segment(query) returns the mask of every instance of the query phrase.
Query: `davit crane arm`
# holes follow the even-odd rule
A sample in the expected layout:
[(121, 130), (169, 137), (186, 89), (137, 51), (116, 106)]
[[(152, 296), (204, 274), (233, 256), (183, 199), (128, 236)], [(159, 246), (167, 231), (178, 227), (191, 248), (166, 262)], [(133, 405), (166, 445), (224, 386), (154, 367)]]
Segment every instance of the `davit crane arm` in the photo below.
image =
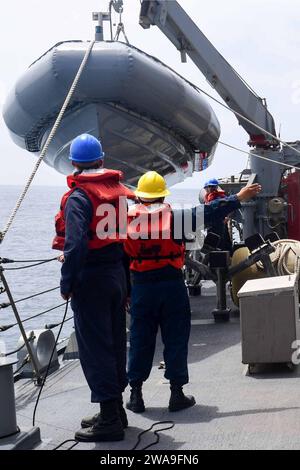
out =
[[(187, 54), (228, 106), (269, 132), (276, 136), (276, 132), (274, 120), (267, 108), (266, 101), (258, 96), (255, 92), (251, 90), (245, 82), (206, 37), (176, 0), (143, 0), (141, 5), (140, 24), (144, 29), (148, 29), (152, 25), (156, 25), (169, 39), (181, 53), (181, 60), (185, 63)], [(250, 136), (249, 145), (267, 148), (279, 146), (278, 141), (260, 131), (255, 127), (240, 117), (236, 116), (240, 124)]]
[[(139, 23), (144, 29), (148, 29), (152, 25), (156, 25), (181, 53), (181, 60), (185, 63), (188, 55), (226, 104), (235, 114), (239, 123), (245, 130), (250, 138), (248, 144), (254, 148), (249, 156), (249, 160), (251, 172), (251, 181), (255, 180), (261, 184), (263, 189), (257, 199), (244, 204), (244, 219), (243, 228), (244, 239), (258, 232), (265, 237), (273, 229), (284, 239), (286, 235), (287, 204), (281, 199), (281, 210), (274, 212), (272, 202), (280, 202), (278, 196), (283, 173), (286, 169), (285, 164), (294, 165), (300, 165), (300, 140), (283, 147), (277, 137), (274, 120), (267, 108), (266, 101), (257, 95), (247, 84), (211, 43), (179, 4), (176, 0), (142, 0)], [(278, 223), (274, 223), (274, 216)]]

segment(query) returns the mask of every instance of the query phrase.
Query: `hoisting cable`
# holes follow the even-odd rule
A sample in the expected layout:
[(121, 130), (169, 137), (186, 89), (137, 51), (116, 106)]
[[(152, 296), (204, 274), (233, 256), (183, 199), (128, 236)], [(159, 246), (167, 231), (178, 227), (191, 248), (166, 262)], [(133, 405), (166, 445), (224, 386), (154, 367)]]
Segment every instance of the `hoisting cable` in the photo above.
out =
[[(289, 148), (295, 152), (300, 155), (300, 151), (285, 141), (260, 126), (256, 123), (251, 120), (240, 113), (231, 108), (227, 105), (207, 92), (197, 85), (196, 85), (185, 77), (177, 72), (175, 72), (172, 68), (167, 65), (164, 65), (191, 86), (197, 91), (202, 93), (220, 105), (242, 119), (255, 127), (264, 133), (268, 135), (285, 146)], [(266, 159), (272, 162), (274, 160)], [(251, 89), (248, 84), (246, 85)]]
[(39, 392), (35, 403), (32, 420), (32, 425), (34, 428), (35, 424), (35, 419), (37, 408), (40, 398), (43, 389), (49, 372), (51, 366), (52, 360), (62, 329), (67, 315), (69, 303), (69, 300), (67, 300), (64, 314), (62, 322), (55, 341), (47, 367), (45, 374), (42, 380)]
[(300, 167), (277, 161), (275, 161), (269, 158), (259, 155), (255, 154), (255, 153), (250, 151), (246, 151), (237, 147), (226, 143), (219, 140), (218, 143), (222, 145), (227, 147), (245, 154), (253, 156), (260, 159), (268, 161), (268, 162), (277, 164), (281, 166), (284, 166), (288, 168), (300, 170)]
[(115, 36), (114, 41), (118, 41), (119, 39), (120, 33), (122, 32), (126, 42), (129, 46), (130, 43), (126, 34), (125, 29), (124, 22), (123, 24), (122, 19), (123, 7), (120, 7), (119, 16), (119, 23), (118, 23), (116, 32)]
[(145, 450), (149, 448), (158, 443), (160, 439), (159, 432), (167, 430), (172, 429), (175, 425), (174, 421), (161, 421), (153, 423), (151, 427), (139, 433), (136, 444), (135, 445), (131, 450), (136, 450), (136, 449), (141, 441), (141, 437), (152, 430), (154, 426), (164, 424), (169, 424), (170, 426), (156, 430), (154, 430), (154, 433), (156, 437), (155, 441), (146, 446), (138, 450)]
[(64, 114), (69, 104), (82, 74), (95, 42), (93, 39), (90, 43), (78, 70), (65, 100), (56, 120), (46, 141), (42, 149), (41, 153), (27, 182), (14, 208), (11, 213), (6, 225), (0, 234), (0, 244), (3, 241), (22, 203), (33, 180), (38, 170), (40, 165), (44, 158), (47, 152), (49, 146), (52, 141), (61, 122)]
[[(281, 138), (274, 135), (270, 132), (266, 130), (254, 122), (228, 106), (210, 94), (188, 80), (186, 80), (183, 76), (184, 80), (185, 80), (198, 91), (204, 94), (211, 99), (220, 105), (245, 121), (254, 126), (261, 131), (274, 139), (282, 144), (282, 145), (287, 147), (294, 151), (300, 155), (300, 150), (297, 149), (283, 140)], [(266, 159), (272, 162), (274, 161), (267, 158)]]

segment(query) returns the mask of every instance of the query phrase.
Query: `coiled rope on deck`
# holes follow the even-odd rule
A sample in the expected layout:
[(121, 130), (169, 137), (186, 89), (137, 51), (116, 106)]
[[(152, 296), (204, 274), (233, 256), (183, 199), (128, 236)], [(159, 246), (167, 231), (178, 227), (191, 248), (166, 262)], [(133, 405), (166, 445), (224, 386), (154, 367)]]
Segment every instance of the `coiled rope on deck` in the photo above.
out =
[[(300, 242), (296, 240), (286, 239), (281, 239), (274, 242), (275, 252), (270, 255), (271, 260), (276, 270), (278, 276), (297, 274), (299, 277), (300, 271), (300, 266), (299, 262), (300, 258)], [(262, 262), (258, 262), (257, 265), (260, 270), (264, 269)]]
[(41, 153), (27, 182), (22, 192), (17, 201), (15, 206), (10, 215), (5, 227), (0, 233), (0, 244), (3, 241), (8, 231), (11, 226), (18, 211), (36, 174), (47, 152), (49, 146), (52, 141), (61, 122), (65, 112), (71, 100), (80, 78), (84, 70), (89, 57), (95, 42), (95, 40), (91, 41), (78, 70), (65, 100), (48, 137), (42, 149)]

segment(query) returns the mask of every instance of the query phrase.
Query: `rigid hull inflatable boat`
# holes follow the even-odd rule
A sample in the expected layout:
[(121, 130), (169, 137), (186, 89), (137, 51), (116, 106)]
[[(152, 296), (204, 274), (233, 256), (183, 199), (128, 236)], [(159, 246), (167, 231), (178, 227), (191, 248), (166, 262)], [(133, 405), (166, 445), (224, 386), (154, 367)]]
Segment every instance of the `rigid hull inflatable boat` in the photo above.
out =
[[(126, 183), (134, 185), (140, 174), (151, 169), (159, 172), (168, 178), (170, 184), (180, 181), (192, 173), (195, 152), (200, 151), (205, 168), (211, 163), (220, 131), (219, 123), (213, 110), (197, 90), (175, 72), (158, 60), (129, 45), (119, 42), (109, 42), (101, 41), (94, 44), (92, 51), (69, 106), (45, 157), (45, 162), (61, 173), (68, 173), (71, 169), (68, 158), (70, 143), (76, 135), (87, 132), (101, 138), (106, 155), (106, 166), (124, 171)], [(15, 143), (28, 151), (39, 154), (63, 103), (89, 44), (81, 41), (68, 41), (57, 44), (32, 64), (18, 81), (6, 100), (3, 113), (5, 122)]]

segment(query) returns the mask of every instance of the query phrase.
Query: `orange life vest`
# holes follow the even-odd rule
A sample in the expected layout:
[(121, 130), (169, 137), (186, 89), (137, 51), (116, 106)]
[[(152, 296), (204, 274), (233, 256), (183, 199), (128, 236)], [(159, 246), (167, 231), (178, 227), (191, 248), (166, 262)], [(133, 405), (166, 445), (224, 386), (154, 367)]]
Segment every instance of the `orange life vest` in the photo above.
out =
[(222, 190), (218, 190), (214, 191), (205, 195), (205, 203), (209, 203), (219, 198), (225, 198), (226, 196), (225, 192)]
[(126, 198), (134, 199), (135, 197), (133, 192), (120, 183), (123, 176), (122, 172), (118, 171), (104, 169), (101, 173), (84, 173), (77, 175), (69, 175), (66, 182), (71, 189), (62, 197), (60, 209), (55, 218), (55, 223), (56, 235), (53, 241), (52, 248), (63, 251), (65, 242), (65, 217), (64, 213), (67, 201), (70, 195), (78, 188), (86, 194), (91, 202), (93, 211), (93, 216), (89, 227), (88, 238), (88, 249), (99, 249), (112, 243), (123, 242), (126, 237), (127, 217), (127, 205)]
[(127, 238), (124, 244), (124, 247), (131, 260), (130, 268), (131, 270), (140, 272), (158, 269), (170, 265), (178, 269), (183, 268), (185, 248), (183, 243), (176, 243), (172, 237), (172, 213), (170, 205), (166, 204), (153, 205), (147, 206), (142, 204), (138, 204), (130, 207), (128, 211), (128, 221)]

